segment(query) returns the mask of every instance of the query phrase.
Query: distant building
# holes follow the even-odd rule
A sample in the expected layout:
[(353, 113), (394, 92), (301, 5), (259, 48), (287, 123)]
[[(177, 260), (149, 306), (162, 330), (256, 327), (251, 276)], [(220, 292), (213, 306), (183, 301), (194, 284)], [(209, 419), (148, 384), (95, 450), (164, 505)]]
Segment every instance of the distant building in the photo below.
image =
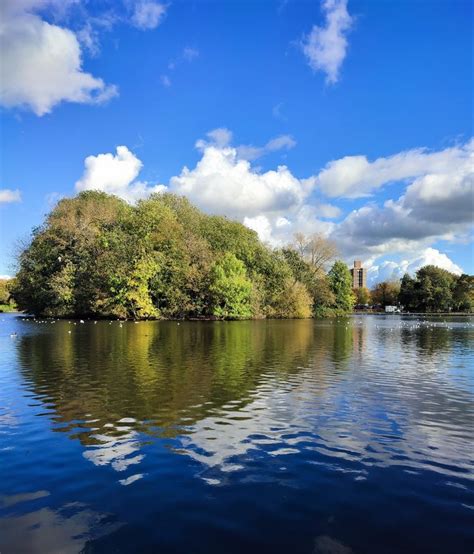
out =
[(354, 263), (354, 267), (350, 270), (352, 278), (352, 288), (356, 289), (359, 288), (366, 288), (367, 284), (367, 270), (362, 267), (362, 262), (357, 259)]

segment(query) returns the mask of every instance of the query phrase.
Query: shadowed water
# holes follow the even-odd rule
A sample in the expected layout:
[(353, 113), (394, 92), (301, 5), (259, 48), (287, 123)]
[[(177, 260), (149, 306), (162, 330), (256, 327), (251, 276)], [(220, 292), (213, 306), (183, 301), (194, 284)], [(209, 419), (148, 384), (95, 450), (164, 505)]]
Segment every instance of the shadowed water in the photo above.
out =
[(188, 322), (98, 322), (36, 321), (13, 315), (0, 316), (0, 553), (111, 552), (235, 553), (248, 552), (328, 554), (397, 553), (471, 553), (474, 548), (474, 333), (473, 318), (419, 319), (394, 316), (368, 316), (326, 321)]

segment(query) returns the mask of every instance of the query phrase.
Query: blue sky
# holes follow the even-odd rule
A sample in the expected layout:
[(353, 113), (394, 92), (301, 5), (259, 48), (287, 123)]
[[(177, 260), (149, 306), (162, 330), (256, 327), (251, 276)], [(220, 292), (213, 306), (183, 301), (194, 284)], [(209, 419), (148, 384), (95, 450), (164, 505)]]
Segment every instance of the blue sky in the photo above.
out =
[(472, 3), (466, 0), (392, 1), (367, 0), (198, 2), (47, 0), (6, 0), (1, 7), (5, 25), (0, 31), (4, 75), (0, 87), (2, 153), (0, 179), (0, 274), (13, 274), (14, 251), (58, 199), (92, 187), (117, 194), (133, 202), (153, 191), (168, 190), (185, 195), (206, 211), (235, 217), (256, 230), (265, 241), (277, 246), (288, 242), (295, 231), (324, 233), (337, 243), (341, 255), (348, 263), (360, 257), (370, 269), (371, 280), (393, 277), (428, 262), (473, 274), (472, 237), (473, 130), (472, 125)]

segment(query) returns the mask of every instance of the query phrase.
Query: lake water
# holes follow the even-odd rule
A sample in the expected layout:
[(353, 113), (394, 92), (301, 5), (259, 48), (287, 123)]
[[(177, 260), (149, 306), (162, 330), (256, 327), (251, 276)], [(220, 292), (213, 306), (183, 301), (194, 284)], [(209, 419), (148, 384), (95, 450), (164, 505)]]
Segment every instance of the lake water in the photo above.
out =
[(419, 319), (394, 316), (356, 316), (335, 321), (174, 322), (40, 322), (4, 314), (0, 316), (0, 553), (132, 552), (226, 554), (251, 552), (264, 553), (352, 554), (414, 553), (471, 554), (474, 549), (474, 319)]

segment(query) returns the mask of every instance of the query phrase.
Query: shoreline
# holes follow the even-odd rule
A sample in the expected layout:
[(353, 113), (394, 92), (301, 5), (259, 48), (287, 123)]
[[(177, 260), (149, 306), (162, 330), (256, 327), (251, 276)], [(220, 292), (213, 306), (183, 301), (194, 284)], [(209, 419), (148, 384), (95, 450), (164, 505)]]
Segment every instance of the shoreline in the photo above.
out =
[(452, 316), (461, 317), (465, 317), (474, 316), (474, 312), (395, 312), (397, 313), (389, 312), (381, 312), (359, 311), (354, 311), (351, 315), (374, 315), (381, 316), (379, 315), (392, 316), (414, 316), (419, 317), (419, 316), (442, 317)]
[(105, 317), (75, 316), (56, 317), (52, 316), (37, 316), (16, 311), (2, 312), (4, 314), (13, 314), (18, 315), (25, 319), (37, 321), (52, 321), (97, 322), (101, 321), (114, 322), (156, 322), (160, 321), (165, 322), (229, 322), (256, 321), (294, 321), (313, 320), (317, 321), (359, 316), (393, 316), (432, 317), (474, 317), (474, 313), (460, 312), (407, 312), (395, 313), (360, 311), (355, 311), (350, 313), (324, 317), (296, 318), (264, 318), (230, 319), (224, 319), (213, 317), (165, 318), (127, 318)]

